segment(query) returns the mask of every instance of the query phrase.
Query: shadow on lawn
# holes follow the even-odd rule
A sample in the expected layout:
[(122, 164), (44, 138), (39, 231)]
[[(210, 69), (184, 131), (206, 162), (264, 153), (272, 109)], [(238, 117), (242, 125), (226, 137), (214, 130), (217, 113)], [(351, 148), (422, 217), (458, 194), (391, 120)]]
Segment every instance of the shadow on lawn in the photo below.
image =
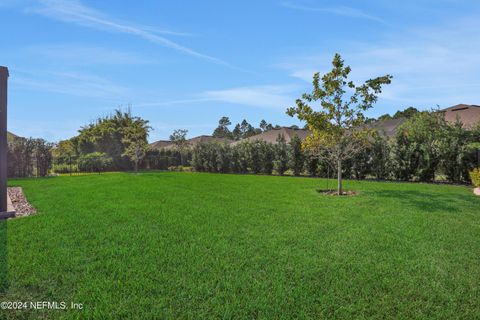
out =
[(0, 295), (6, 293), (8, 288), (8, 274), (7, 253), (7, 224), (6, 220), (0, 220)]
[(437, 212), (450, 212), (454, 213), (460, 207), (472, 205), (472, 201), (476, 201), (472, 196), (461, 194), (454, 194), (446, 192), (444, 193), (437, 193), (416, 191), (412, 190), (383, 190), (374, 192), (377, 196), (386, 200), (391, 200), (398, 203), (404, 207), (407, 208), (417, 209), (426, 212), (436, 213)]

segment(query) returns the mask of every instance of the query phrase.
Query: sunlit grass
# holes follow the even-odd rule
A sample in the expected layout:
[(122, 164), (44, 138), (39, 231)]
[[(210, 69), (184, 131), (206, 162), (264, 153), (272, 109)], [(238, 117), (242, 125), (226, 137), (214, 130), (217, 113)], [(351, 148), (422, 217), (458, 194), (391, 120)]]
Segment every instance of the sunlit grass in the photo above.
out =
[(36, 319), (41, 315), (48, 318), (177, 319), (257, 319), (323, 318), (474, 319), (480, 316), (480, 202), (467, 187), (404, 183), (346, 182), (346, 189), (359, 191), (359, 195), (348, 197), (320, 195), (316, 189), (326, 189), (326, 180), (288, 177), (183, 173), (166, 172), (133, 174), (123, 173), (10, 181), (10, 185), (21, 185), (39, 214), (35, 216), (8, 221), (8, 261), (10, 288), (6, 300), (71, 301), (84, 304), (83, 311), (38, 311), (4, 312), (6, 316)]

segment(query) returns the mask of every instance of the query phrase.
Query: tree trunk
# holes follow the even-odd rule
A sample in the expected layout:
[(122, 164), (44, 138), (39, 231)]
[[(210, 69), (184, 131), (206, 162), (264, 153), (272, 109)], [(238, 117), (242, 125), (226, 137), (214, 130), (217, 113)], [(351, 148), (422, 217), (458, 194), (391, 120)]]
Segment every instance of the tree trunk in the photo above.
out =
[(337, 168), (338, 186), (338, 195), (343, 195), (342, 177), (342, 160), (339, 158), (337, 161)]
[(133, 162), (135, 163), (134, 168), (135, 174), (139, 173), (138, 172), (138, 161)]

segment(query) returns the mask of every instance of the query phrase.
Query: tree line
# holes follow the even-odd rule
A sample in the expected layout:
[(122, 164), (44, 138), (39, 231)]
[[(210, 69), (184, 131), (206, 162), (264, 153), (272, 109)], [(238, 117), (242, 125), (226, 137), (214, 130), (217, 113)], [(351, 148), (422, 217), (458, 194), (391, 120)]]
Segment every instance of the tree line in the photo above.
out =
[(245, 119), (241, 122), (236, 124), (232, 130), (228, 127), (232, 124), (229, 117), (224, 116), (219, 120), (218, 125), (213, 132), (211, 136), (218, 138), (223, 138), (237, 141), (243, 139), (274, 129), (280, 127), (277, 125), (273, 125), (264, 120), (261, 120), (259, 127), (255, 127), (252, 125)]
[[(302, 175), (322, 177), (333, 177), (339, 168), (326, 157), (325, 150), (311, 149), (296, 136), (288, 144), (281, 135), (274, 144), (263, 141), (241, 141), (233, 144), (218, 142), (206, 142), (190, 147), (185, 144), (187, 131), (176, 129), (171, 138), (175, 143), (174, 148), (162, 149), (150, 149), (146, 141), (150, 129), (147, 121), (117, 110), (114, 115), (99, 119), (95, 122), (79, 130), (79, 135), (71, 139), (61, 141), (55, 145), (41, 139), (9, 138), (8, 173), (10, 177), (45, 176), (52, 170), (57, 173), (117, 171), (141, 169), (146, 170), (166, 170), (173, 167), (185, 166), (200, 172), (281, 174)], [(344, 177), (354, 179), (389, 179), (409, 181), (431, 181), (438, 179), (454, 182), (469, 182), (469, 172), (474, 168), (480, 166), (479, 156), (480, 126), (466, 130), (460, 122), (454, 123), (447, 123), (438, 111), (420, 112), (418, 110), (407, 115), (407, 120), (397, 128), (395, 135), (388, 137), (384, 132), (376, 131), (367, 139), (357, 141), (361, 145), (356, 153), (343, 164), (342, 172)]]
[[(343, 176), (350, 179), (383, 179), (409, 181), (431, 181), (438, 179), (454, 182), (469, 182), (469, 171), (480, 165), (479, 153), (480, 127), (467, 130), (462, 126), (461, 122), (451, 123), (446, 122), (442, 114), (436, 111), (426, 111), (413, 114), (397, 128), (396, 134), (390, 137), (380, 130), (376, 131), (368, 139), (356, 141), (361, 145), (351, 158), (346, 159), (342, 166)], [(279, 136), (275, 144), (259, 141), (245, 141), (233, 145), (217, 142), (200, 143), (191, 150), (191, 164), (194, 170), (202, 172), (280, 174), (303, 175), (322, 177), (336, 176), (338, 167), (322, 154), (325, 150), (316, 150), (306, 147), (296, 135), (290, 143), (286, 143), (284, 137)]]
[(36, 176), (43, 177), (48, 175), (52, 167), (52, 151), (54, 144), (41, 139), (27, 138), (17, 137), (12, 135), (8, 136), (7, 167), (7, 173), (8, 177), (27, 177)]

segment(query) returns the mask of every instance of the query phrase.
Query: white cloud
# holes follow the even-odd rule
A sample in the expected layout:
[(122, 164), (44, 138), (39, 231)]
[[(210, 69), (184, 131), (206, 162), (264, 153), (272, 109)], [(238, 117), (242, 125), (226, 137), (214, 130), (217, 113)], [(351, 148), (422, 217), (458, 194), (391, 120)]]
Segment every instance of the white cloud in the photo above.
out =
[(167, 107), (177, 105), (187, 105), (204, 102), (211, 101), (213, 100), (210, 98), (189, 98), (191, 99), (185, 98), (187, 99), (169, 100), (164, 100), (154, 101), (142, 102), (134, 105), (137, 107)]
[[(394, 76), (392, 84), (386, 87), (381, 97), (391, 103), (396, 103), (396, 107), (412, 105), (432, 107), (438, 104), (443, 107), (458, 103), (467, 103), (478, 104), (480, 100), (480, 81), (478, 77), (480, 73), (480, 21), (475, 20), (458, 21), (434, 28), (410, 30), (398, 34), (394, 34), (381, 43), (374, 44), (366, 43), (355, 44), (347, 43), (344, 50), (339, 50), (346, 63), (352, 67), (352, 80), (357, 81), (364, 81), (372, 77), (390, 74)], [(317, 71), (322, 74), (331, 69), (331, 62), (334, 52), (316, 52), (312, 50), (309, 54), (302, 54), (285, 58), (277, 66), (287, 71), (291, 76), (310, 83), (313, 75)]]
[(386, 21), (378, 17), (368, 14), (361, 10), (355, 8), (344, 6), (310, 6), (298, 3), (290, 2), (285, 1), (279, 4), (282, 6), (291, 9), (295, 10), (311, 12), (326, 13), (355, 18), (365, 19), (383, 23)]
[(249, 106), (269, 108), (280, 109), (284, 110), (288, 106), (293, 104), (295, 100), (292, 94), (299, 88), (297, 86), (287, 85), (270, 85), (266, 86), (262, 86), (240, 87), (221, 90), (206, 91), (201, 95), (214, 101), (218, 101), (236, 104), (248, 105)]
[(16, 70), (12, 74), (10, 80), (13, 90), (18, 89), (57, 93), (83, 97), (103, 98), (114, 99), (126, 99), (131, 93), (130, 89), (119, 85), (107, 79), (94, 75), (70, 72), (58, 73), (48, 73), (39, 75), (31, 73)]
[(231, 67), (231, 65), (224, 61), (215, 57), (201, 53), (190, 48), (179, 44), (164, 37), (159, 35), (159, 33), (168, 34), (176, 34), (176, 32), (159, 30), (148, 27), (136, 26), (126, 22), (119, 22), (110, 18), (98, 11), (84, 5), (78, 0), (37, 0), (41, 7), (30, 8), (29, 11), (62, 21), (96, 29), (127, 34), (135, 36), (163, 46), (183, 53), (189, 55), (215, 63)]
[(70, 65), (114, 64), (146, 64), (155, 63), (154, 60), (146, 58), (135, 53), (121, 51), (104, 47), (86, 45), (84, 44), (75, 44), (59, 44), (32, 46), (24, 49), (24, 51), (49, 60), (55, 63), (62, 62), (68, 63)]
[(177, 105), (190, 105), (204, 102), (225, 103), (242, 105), (255, 107), (284, 110), (287, 107), (295, 103), (295, 99), (298, 92), (298, 86), (292, 85), (266, 85), (262, 86), (255, 86), (239, 87), (217, 90), (209, 90), (193, 96), (195, 97), (176, 100), (163, 100), (146, 102), (135, 104), (136, 107), (167, 107)]

